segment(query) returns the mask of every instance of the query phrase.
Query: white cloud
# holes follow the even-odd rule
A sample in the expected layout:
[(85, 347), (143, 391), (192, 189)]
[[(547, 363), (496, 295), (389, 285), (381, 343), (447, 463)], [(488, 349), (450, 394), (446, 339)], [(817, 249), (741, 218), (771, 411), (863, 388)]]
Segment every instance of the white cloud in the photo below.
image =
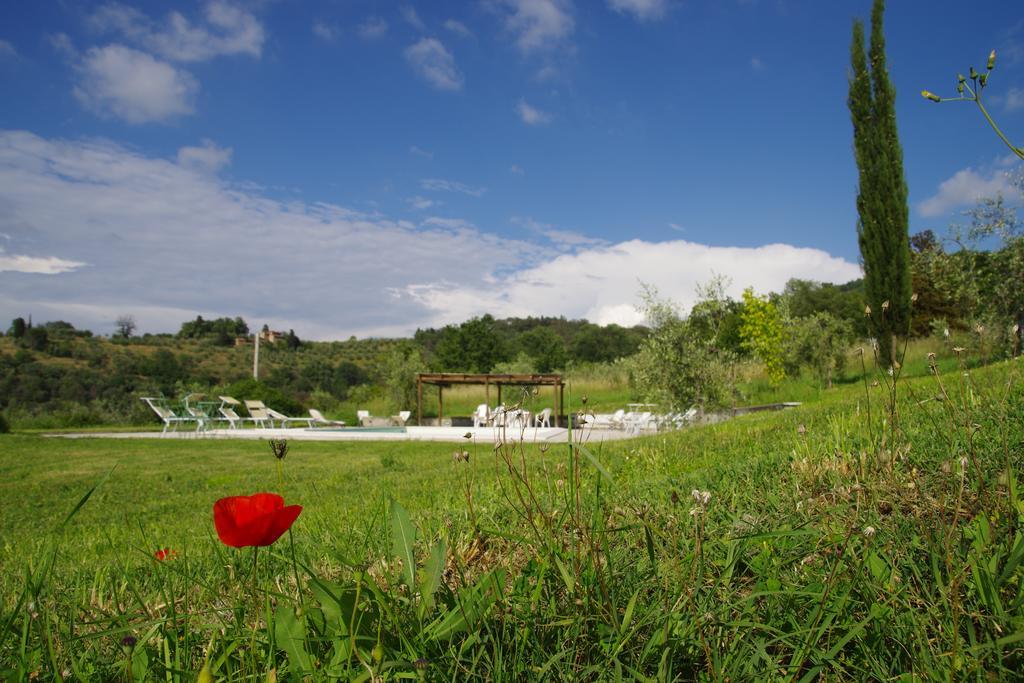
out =
[(519, 176), (525, 175), (525, 171), (520, 165), (516, 164), (512, 164), (509, 169), (510, 172), (516, 175), (521, 175)]
[(679, 232), (686, 232), (686, 228), (678, 224), (673, 222), (669, 222), (668, 225), (672, 230)]
[(1014, 87), (1010, 87), (1005, 94), (1004, 107), (1007, 111), (1016, 111), (1024, 108), (1024, 89)]
[(90, 24), (96, 31), (118, 33), (136, 45), (170, 60), (187, 62), (204, 61), (222, 55), (246, 55), (259, 58), (265, 38), (263, 26), (253, 14), (229, 2), (222, 0), (210, 0), (204, 7), (203, 22), (195, 24), (178, 11), (171, 11), (162, 22), (155, 21), (137, 9), (115, 2), (101, 6), (90, 18)]
[(460, 193), (476, 197), (480, 197), (486, 192), (486, 188), (469, 186), (461, 182), (441, 179), (422, 179), (419, 184), (423, 189), (433, 191), (444, 191)]
[(88, 264), (54, 257), (35, 257), (24, 255), (7, 254), (0, 248), (0, 272), (10, 272), (53, 275), (72, 271)]
[(420, 196), (417, 195), (406, 200), (414, 210), (425, 210), (442, 204), (444, 202)]
[(463, 83), (463, 77), (455, 63), (454, 56), (444, 46), (441, 42), (434, 38), (423, 38), (405, 50), (406, 59), (421, 78), (437, 89), (453, 91), (461, 90)]
[(576, 249), (582, 247), (606, 246), (608, 242), (602, 239), (591, 237), (575, 231), (558, 229), (554, 225), (542, 222), (530, 217), (512, 216), (510, 222), (525, 229), (530, 232), (543, 237), (551, 242), (562, 251)]
[(751, 68), (755, 71), (762, 71), (767, 67), (761, 58), (757, 56), (753, 56), (750, 61)]
[(505, 28), (514, 35), (516, 44), (524, 54), (554, 48), (571, 35), (574, 29), (574, 19), (572, 15), (572, 5), (570, 0), (500, 0), (500, 6), (505, 8)]
[(985, 197), (993, 197), (999, 193), (1006, 195), (1015, 191), (1006, 172), (997, 170), (986, 174), (980, 173), (971, 168), (961, 170), (940, 184), (936, 194), (920, 202), (917, 206), (918, 212), (925, 217), (934, 217), (941, 216), (955, 208), (972, 204)]
[(687, 310), (696, 302), (695, 288), (718, 273), (732, 279), (727, 293), (737, 299), (748, 285), (760, 292), (779, 291), (792, 277), (834, 282), (845, 282), (861, 276), (859, 266), (819, 250), (776, 244), (753, 248), (715, 247), (683, 241), (655, 243), (633, 240), (610, 246), (582, 250), (573, 254), (565, 254), (502, 277), (495, 277), (489, 285), (468, 287), (436, 281), (418, 283), (408, 287), (401, 293), (432, 310), (438, 321), (459, 321), (488, 311), (496, 316), (559, 315), (582, 317), (601, 323), (636, 324), (642, 317), (635, 311), (641, 282), (655, 286), (660, 294), (674, 300)]
[(339, 31), (337, 27), (321, 20), (316, 20), (312, 26), (312, 33), (318, 38), (326, 42), (334, 42), (338, 37)]
[(520, 100), (516, 106), (516, 110), (521, 120), (528, 125), (543, 125), (549, 123), (552, 118), (550, 114), (530, 105), (524, 100)]
[(473, 32), (463, 23), (454, 19), (449, 19), (444, 22), (443, 26), (449, 31), (463, 38), (470, 38), (474, 37)]
[(410, 5), (403, 5), (400, 9), (400, 13), (403, 19), (413, 27), (419, 31), (426, 31), (427, 28), (425, 24), (419, 16), (415, 8)]
[[(0, 131), (0, 232), (12, 237), (3, 243), (8, 254), (28, 254), (41, 261), (5, 261), (0, 278), (0, 319), (14, 317), (30, 301), (55, 311), (78, 311), (81, 319), (53, 315), (99, 329), (121, 314), (135, 313), (144, 331), (173, 330), (194, 315), (242, 315), (252, 324), (271, 323), (312, 339), (406, 333), (435, 321), (416, 301), (390, 301), (390, 290), (424, 282), (474, 283), (486, 281), (494, 272), (533, 263), (543, 252), (538, 246), (485, 233), (462, 221), (440, 219), (421, 225), (330, 204), (274, 199), (258, 188), (233, 184), (169, 160), (148, 157), (109, 142), (48, 140), (27, 132)], [(17, 262), (19, 270), (77, 268), (42, 279), (9, 269)], [(239, 296), (239, 283), (245, 283), (245, 296)]]
[(0, 61), (6, 61), (8, 60), (13, 61), (19, 58), (18, 52), (11, 42), (4, 40), (0, 40)]
[(423, 225), (446, 229), (447, 230), (464, 232), (477, 230), (476, 226), (470, 222), (463, 219), (456, 218), (436, 217), (428, 217), (423, 221)]
[(199, 88), (197, 81), (188, 73), (136, 50), (119, 45), (111, 45), (101, 48), (90, 48), (76, 66), (78, 81), (73, 94), (85, 106), (101, 116), (113, 115), (130, 123), (142, 123), (165, 120), (192, 113), (194, 109), (193, 101)]
[(362, 38), (370, 40), (382, 37), (388, 31), (388, 24), (384, 19), (377, 17), (370, 17), (357, 28), (359, 34)]
[(630, 13), (640, 21), (650, 21), (659, 19), (665, 16), (668, 6), (667, 0), (608, 0), (608, 5), (614, 10), (621, 13)]
[(211, 173), (215, 173), (232, 162), (233, 149), (220, 147), (211, 140), (204, 139), (201, 146), (196, 147), (192, 146), (183, 147), (178, 150), (177, 156), (178, 164), (187, 168)]
[(78, 56), (78, 52), (69, 36), (65, 33), (60, 32), (55, 34), (48, 35), (47, 40), (50, 44), (52, 48), (65, 58), (69, 60), (77, 60)]
[[(550, 244), (498, 236), (461, 219), (432, 216), (418, 224), (324, 203), (273, 199), (257, 187), (234, 184), (169, 160), (148, 157), (110, 142), (49, 140), (27, 132), (0, 131), (0, 224), (6, 251), (36, 259), (0, 273), (0, 319), (9, 319), (30, 310), (102, 331), (120, 314), (135, 314), (142, 331), (172, 331), (192, 317), (244, 316), (252, 327), (267, 323), (315, 339), (408, 334), (417, 327), (438, 326), (488, 312), (498, 315), (560, 315), (627, 324), (638, 321), (634, 308), (641, 279), (684, 305), (692, 304), (694, 285), (717, 273), (732, 277), (734, 297), (749, 285), (760, 291), (779, 290), (790, 277), (842, 282), (859, 276), (858, 266), (818, 250), (779, 245), (750, 248), (711, 247), (684, 241), (650, 242), (635, 240), (609, 246), (580, 244), (575, 252), (554, 256)], [(44, 278), (25, 272), (27, 264), (52, 274)], [(245, 296), (238, 296), (239, 283), (245, 283)]]
[(434, 157), (434, 153), (430, 151), (421, 148), (414, 145), (409, 148), (409, 153), (415, 156), (419, 156), (424, 158), (431, 159)]
[(561, 74), (557, 67), (550, 65), (545, 65), (539, 69), (534, 75), (534, 79), (538, 82), (545, 83), (556, 80)]

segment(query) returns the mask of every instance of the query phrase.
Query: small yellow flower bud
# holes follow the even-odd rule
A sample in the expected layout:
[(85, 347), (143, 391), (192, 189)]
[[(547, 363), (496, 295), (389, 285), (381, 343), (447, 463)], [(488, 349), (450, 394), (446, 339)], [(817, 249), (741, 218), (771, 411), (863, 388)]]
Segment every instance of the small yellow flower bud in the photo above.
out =
[(922, 90), (921, 95), (925, 98), (930, 100), (934, 102), (940, 102), (941, 98), (937, 95), (931, 92), (926, 90)]
[(987, 65), (987, 69), (990, 71), (994, 69), (996, 57), (996, 50), (993, 49), (990, 54), (988, 60)]

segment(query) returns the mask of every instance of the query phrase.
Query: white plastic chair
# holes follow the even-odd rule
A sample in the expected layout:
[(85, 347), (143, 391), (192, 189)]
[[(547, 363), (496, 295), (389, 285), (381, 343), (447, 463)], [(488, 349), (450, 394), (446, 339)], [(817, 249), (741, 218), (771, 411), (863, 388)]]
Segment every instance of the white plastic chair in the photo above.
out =
[(489, 410), (487, 404), (479, 404), (472, 415), (474, 428), (486, 426), (490, 420), (489, 417)]
[(551, 408), (546, 408), (534, 416), (534, 427), (551, 427), (551, 416), (553, 412)]
[(357, 410), (357, 419), (361, 427), (362, 426), (366, 426), (370, 419), (370, 412), (367, 410)]

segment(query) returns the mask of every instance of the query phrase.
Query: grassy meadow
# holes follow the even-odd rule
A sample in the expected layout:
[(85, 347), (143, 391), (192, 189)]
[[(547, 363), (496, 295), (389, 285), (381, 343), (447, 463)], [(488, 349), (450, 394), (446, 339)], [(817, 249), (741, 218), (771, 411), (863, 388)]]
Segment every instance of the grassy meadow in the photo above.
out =
[[(801, 408), (599, 446), (580, 439), (547, 448), (511, 444), (329, 443), (293, 442), (280, 467), (265, 442), (68, 440), (26, 434), (0, 435), (0, 588), (0, 675), (12, 680), (709, 680), (990, 680), (1018, 678), (1024, 667), (1024, 503), (1020, 491), (1024, 449), (1024, 400), (1019, 359), (976, 368), (977, 359), (947, 354), (931, 363), (924, 347), (911, 350), (903, 377), (853, 371), (830, 391), (808, 383), (750, 393), (765, 400), (807, 400)], [(261, 551), (224, 547), (214, 531), (211, 508), (219, 497), (272, 490), (305, 508), (289, 533)], [(160, 562), (153, 553), (166, 547), (174, 553)], [(472, 409), (475, 395), (457, 397)]]

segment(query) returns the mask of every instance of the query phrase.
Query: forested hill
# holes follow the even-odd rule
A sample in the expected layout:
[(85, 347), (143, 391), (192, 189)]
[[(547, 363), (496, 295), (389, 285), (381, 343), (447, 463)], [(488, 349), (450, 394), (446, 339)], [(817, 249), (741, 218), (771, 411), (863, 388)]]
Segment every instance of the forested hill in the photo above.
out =
[(17, 318), (0, 340), (0, 409), (14, 424), (33, 424), (46, 415), (40, 424), (77, 425), (151, 420), (139, 395), (182, 396), (190, 392), (224, 393), (252, 398), (270, 398), (279, 409), (299, 411), (310, 402), (322, 406), (382, 391), (390, 374), (424, 371), (551, 371), (572, 364), (609, 361), (633, 354), (647, 333), (644, 327), (597, 326), (586, 321), (560, 318), (514, 318), (498, 320), (486, 315), (457, 325), (417, 331), (411, 339), (355, 339), (325, 342), (304, 341), (292, 330), (278, 335), (264, 328), (260, 353), (260, 384), (252, 383), (253, 335), (242, 318), (186, 321), (177, 334), (133, 335), (133, 321), (119, 320), (120, 333), (106, 339), (62, 321), (34, 324)]

